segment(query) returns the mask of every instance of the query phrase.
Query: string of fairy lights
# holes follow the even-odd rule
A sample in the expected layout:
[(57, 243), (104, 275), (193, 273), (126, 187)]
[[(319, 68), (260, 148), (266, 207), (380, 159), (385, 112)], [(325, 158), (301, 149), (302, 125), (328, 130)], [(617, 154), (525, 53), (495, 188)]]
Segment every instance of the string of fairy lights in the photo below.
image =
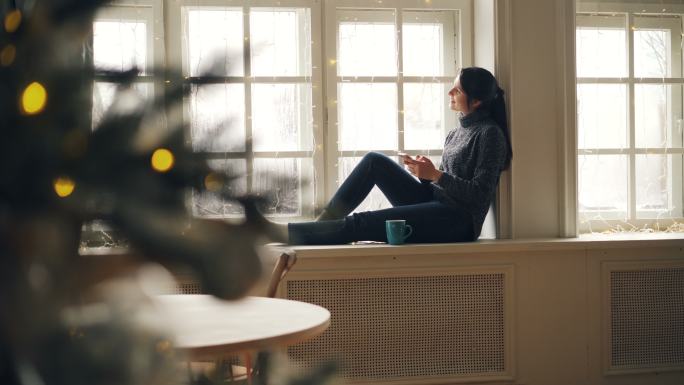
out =
[[(18, 107), (21, 113), (27, 116), (38, 115), (42, 113), (49, 102), (49, 93), (45, 86), (36, 80), (26, 85), (18, 97)], [(157, 172), (164, 173), (172, 169), (174, 165), (174, 155), (169, 149), (163, 148), (158, 148), (153, 150), (150, 156), (150, 167)], [(60, 175), (54, 178), (52, 185), (55, 193), (58, 197), (63, 198), (69, 197), (76, 189), (76, 182), (68, 175)], [(4, 28), (7, 33), (11, 34), (16, 32), (19, 28), (22, 22), (22, 11), (17, 9), (7, 13), (4, 19)], [(11, 44), (7, 44), (0, 52), (0, 65), (7, 67), (13, 65), (16, 55), (16, 47)], [(215, 188), (215, 183), (211, 186)]]
[[(44, 111), (45, 107), (50, 101), (50, 92), (44, 85), (37, 81), (33, 81), (26, 85), (18, 96), (18, 107), (20, 112), (25, 115), (39, 115)], [(157, 148), (150, 152), (150, 166), (154, 171), (163, 173), (173, 169), (175, 161), (174, 154), (167, 148)], [(60, 175), (55, 178), (52, 185), (56, 195), (62, 198), (70, 196), (77, 187), (75, 181), (67, 175)], [(312, 131), (310, 149), (311, 158), (317, 158), (325, 148), (324, 144), (318, 142), (319, 134), (314, 134), (325, 130), (319, 126), (314, 118), (306, 122)], [(3, 26), (6, 32), (11, 34), (17, 31), (22, 22), (22, 14), (20, 10), (14, 10), (7, 13), (3, 21)], [(0, 49), (0, 66), (8, 67), (13, 65), (17, 52), (16, 46), (8, 44)], [(221, 187), (221, 179), (218, 174), (209, 173), (205, 178), (204, 183), (208, 191), (218, 191)], [(319, 173), (312, 173), (314, 193), (310, 196), (313, 202), (320, 193), (314, 190), (321, 186)], [(304, 71), (303, 81), (314, 89), (320, 85), (314, 83), (311, 71)], [(634, 226), (626, 222), (621, 225), (611, 226), (616, 230), (635, 230)], [(327, 95), (327, 106), (336, 105), (338, 101), (338, 95)], [(322, 59), (329, 66), (335, 67), (339, 65), (336, 57)], [(306, 59), (315, 70), (320, 71), (311, 60), (311, 48)], [(338, 161), (334, 164), (335, 169), (348, 168), (340, 164), (341, 157), (337, 157)], [(356, 150), (348, 158), (358, 157), (364, 151)], [(603, 5), (599, 3), (596, 14), (604, 14)], [(668, 15), (668, 9), (661, 0), (663, 15)], [(325, 108), (313, 101), (311, 108)], [(274, 153), (273, 158), (279, 158), (281, 152), (277, 149)], [(431, 0), (422, 0), (423, 6), (432, 4)], [(658, 227), (661, 219), (671, 219), (658, 217), (654, 226)], [(396, 40), (401, 39), (400, 30), (396, 30)], [(311, 25), (309, 24), (304, 27), (310, 34)], [(245, 115), (246, 121), (250, 121), (253, 115)], [(397, 52), (396, 59), (398, 63), (402, 59)], [(372, 195), (371, 200), (381, 199), (376, 195)], [(382, 0), (377, 0), (378, 5), (383, 4)], [(403, 113), (403, 107), (399, 106), (399, 111)], [(335, 177), (335, 182), (340, 183), (339, 179)], [(318, 39), (322, 37), (316, 36), (311, 39)], [(156, 24), (164, 20), (155, 20)], [(198, 0), (197, 7), (202, 6)], [(379, 203), (375, 202), (370, 205), (376, 205)], [(312, 48), (314, 43), (310, 41)], [(245, 139), (250, 140), (251, 136)]]

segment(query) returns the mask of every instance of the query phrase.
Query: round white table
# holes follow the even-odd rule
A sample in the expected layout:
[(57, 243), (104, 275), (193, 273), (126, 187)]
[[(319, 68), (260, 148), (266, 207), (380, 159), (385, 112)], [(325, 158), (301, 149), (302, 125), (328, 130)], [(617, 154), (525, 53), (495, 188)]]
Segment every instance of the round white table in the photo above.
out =
[(174, 338), (176, 348), (185, 351), (193, 359), (214, 358), (231, 353), (262, 350), (269, 348), (285, 346), (305, 341), (318, 335), (328, 328), (330, 321), (330, 312), (323, 307), (303, 302), (276, 298), (258, 297), (248, 297), (232, 301), (224, 301), (208, 295), (162, 295), (154, 297), (154, 302), (164, 317), (170, 332)]

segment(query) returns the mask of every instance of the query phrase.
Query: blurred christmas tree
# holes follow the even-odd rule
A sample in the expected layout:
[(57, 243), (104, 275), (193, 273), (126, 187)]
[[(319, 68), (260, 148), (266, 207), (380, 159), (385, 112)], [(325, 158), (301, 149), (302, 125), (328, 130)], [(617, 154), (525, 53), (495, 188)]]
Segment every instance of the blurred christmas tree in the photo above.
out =
[[(183, 128), (180, 122), (165, 122), (168, 110), (177, 107), (184, 95), (182, 85), (168, 85), (165, 94), (150, 101), (137, 101), (134, 108), (117, 108), (118, 99), (93, 130), (90, 111), (95, 70), (84, 63), (84, 44), (89, 39), (95, 10), (106, 1), (98, 0), (30, 1), (5, 1), (0, 7), (3, 25), (0, 39), (0, 125), (2, 129), (0, 177), (0, 383), (46, 384), (51, 383), (76, 385), (102, 383), (133, 384), (168, 383), (169, 379), (160, 374), (173, 365), (163, 337), (134, 325), (126, 317), (128, 306), (122, 297), (97, 296), (93, 287), (122, 270), (115, 260), (86, 258), (78, 255), (82, 224), (98, 219), (106, 221), (129, 241), (142, 261), (152, 261), (165, 265), (185, 265), (195, 272), (206, 292), (223, 298), (241, 297), (261, 273), (254, 246), (261, 233), (251, 198), (231, 196), (228, 186), (233, 176), (212, 171), (207, 164), (205, 154), (195, 153), (183, 145)], [(239, 200), (253, 219), (236, 225), (219, 221), (194, 218), (187, 212), (184, 197), (189, 189), (210, 190), (226, 199)], [(119, 84), (119, 99), (130, 89), (137, 71), (106, 73), (108, 80)], [(100, 306), (105, 312), (72, 311)]]

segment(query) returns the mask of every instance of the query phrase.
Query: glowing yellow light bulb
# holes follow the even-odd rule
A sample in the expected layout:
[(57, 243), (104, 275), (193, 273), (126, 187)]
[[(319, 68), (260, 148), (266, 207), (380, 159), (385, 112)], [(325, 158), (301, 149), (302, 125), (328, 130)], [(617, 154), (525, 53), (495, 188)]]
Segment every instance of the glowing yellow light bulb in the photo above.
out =
[(151, 158), (151, 164), (153, 169), (159, 172), (165, 172), (169, 170), (173, 167), (174, 163), (174, 156), (172, 152), (167, 149), (161, 148), (154, 151)]
[(14, 45), (10, 44), (6, 45), (0, 52), (0, 65), (5, 66), (7, 66), (11, 65), (14, 61), (16, 56), (16, 49)]
[(33, 82), (23, 91), (21, 101), (21, 106), (24, 112), (30, 115), (35, 114), (41, 112), (45, 106), (47, 99), (47, 93), (43, 85), (37, 82)]
[(12, 33), (16, 31), (20, 25), (22, 16), (20, 10), (13, 10), (7, 14), (4, 21), (4, 25), (5, 29), (8, 33)]
[(213, 173), (210, 173), (205, 177), (204, 182), (206, 189), (210, 191), (215, 192), (219, 191), (221, 189), (222, 185), (221, 177), (215, 173), (211, 172)]
[(173, 346), (171, 342), (168, 340), (160, 340), (156, 345), (156, 349), (158, 353), (167, 353), (171, 350)]
[(75, 188), (75, 183), (70, 177), (60, 176), (54, 180), (53, 185), (54, 189), (56, 193), (59, 197), (64, 198), (72, 194)]

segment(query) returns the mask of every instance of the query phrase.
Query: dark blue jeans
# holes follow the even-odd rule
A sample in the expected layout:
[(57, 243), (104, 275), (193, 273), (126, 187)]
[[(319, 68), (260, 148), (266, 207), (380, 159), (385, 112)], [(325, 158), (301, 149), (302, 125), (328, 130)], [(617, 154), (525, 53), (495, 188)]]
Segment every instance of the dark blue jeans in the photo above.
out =
[[(289, 244), (340, 244), (365, 240), (386, 242), (385, 220), (402, 219), (412, 226), (413, 232), (405, 241), (409, 243), (431, 243), (473, 241), (472, 216), (466, 211), (448, 206), (434, 199), (430, 183), (418, 181), (393, 160), (382, 154), (371, 152), (366, 155), (345, 180), (326, 207), (318, 222), (289, 223)], [(350, 214), (369, 194), (373, 186), (377, 186), (383, 193), (394, 207), (387, 209)]]

